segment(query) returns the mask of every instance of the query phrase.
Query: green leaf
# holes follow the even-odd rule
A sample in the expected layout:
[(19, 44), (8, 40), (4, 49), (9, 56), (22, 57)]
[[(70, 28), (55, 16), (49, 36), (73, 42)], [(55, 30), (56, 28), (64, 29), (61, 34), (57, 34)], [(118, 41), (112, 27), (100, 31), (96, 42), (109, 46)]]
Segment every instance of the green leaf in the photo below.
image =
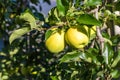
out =
[(106, 64), (109, 65), (111, 62), (112, 57), (113, 59), (113, 53), (114, 55), (111, 45), (109, 43), (105, 43), (104, 45), (104, 49), (102, 55)]
[(114, 20), (116, 25), (120, 25), (120, 16), (118, 17)]
[(45, 34), (45, 40), (47, 40), (49, 38), (53, 31), (51, 30), (47, 30)]
[(30, 28), (28, 27), (23, 27), (25, 28), (21, 28), (14, 31), (13, 32), (10, 36), (9, 40), (10, 44), (16, 39), (29, 32), (30, 30)]
[(95, 6), (103, 4), (102, 3), (102, 1), (100, 0), (86, 0), (85, 4), (88, 6)]
[(108, 64), (109, 60), (108, 62), (108, 54), (109, 56), (108, 47), (106, 45), (104, 48), (104, 53), (103, 51), (102, 55), (104, 58), (105, 63)]
[[(58, 16), (57, 8), (54, 9), (54, 14), (57, 20), (60, 21), (59, 17)], [(53, 14), (52, 13), (52, 15), (53, 15)]]
[(111, 74), (112, 78), (116, 78), (120, 77), (120, 73), (119, 70), (113, 70), (112, 72), (111, 70), (110, 76)]
[(71, 75), (71, 80), (75, 80), (73, 79), (77, 77), (75, 76), (80, 72), (78, 71), (73, 71)]
[(103, 76), (104, 72), (102, 69), (101, 71), (97, 72), (97, 76)]
[(68, 11), (69, 10), (69, 6), (70, 8), (73, 1), (71, 0), (61, 0), (64, 7), (65, 7), (65, 11)]
[(93, 60), (91, 61), (97, 65), (98, 65), (102, 64), (99, 62), (100, 56), (98, 59), (98, 53), (99, 53), (97, 49), (93, 48), (89, 48), (85, 54)]
[(32, 13), (28, 10), (27, 10), (22, 14), (20, 15), (20, 19), (22, 19), (28, 22), (29, 22), (31, 29), (33, 29), (37, 28), (36, 21)]
[(57, 0), (56, 4), (57, 2), (57, 8), (60, 16), (65, 16), (65, 8), (63, 4), (62, 5), (62, 0)]
[(82, 54), (78, 57), (81, 57), (79, 58), (87, 62), (91, 63), (92, 61), (92, 60), (91, 56), (87, 53), (79, 52)]
[(104, 38), (105, 42), (109, 43), (112, 47), (112, 41), (110, 39)]
[(51, 79), (54, 80), (60, 80), (56, 77), (58, 76), (51, 76)]
[(8, 75), (3, 75), (2, 78), (2, 80), (5, 80), (9, 79)]
[(81, 53), (77, 51), (72, 51), (74, 52), (69, 52), (65, 54), (61, 59), (60, 57), (60, 63), (67, 62), (77, 59), (78, 59), (81, 54)]
[(116, 35), (111, 37), (111, 41), (113, 42), (114, 46), (117, 46), (120, 42), (120, 35)]
[(79, 15), (81, 16), (77, 18), (77, 22), (79, 22), (81, 24), (91, 25), (100, 26), (101, 24), (101, 22), (96, 19), (96, 18), (91, 15), (87, 14), (81, 14), (83, 15)]
[(114, 6), (116, 11), (120, 11), (120, 1), (117, 1)]
[[(90, 54), (78, 51), (72, 51), (74, 52), (69, 52), (64, 55), (60, 60), (61, 63), (64, 62), (77, 61), (83, 60), (84, 61), (91, 63), (92, 61), (93, 56), (90, 55)], [(98, 61), (94, 59), (94, 62), (96, 62)], [(98, 62), (97, 64), (99, 64)], [(95, 58), (95, 57), (94, 56), (94, 58)]]
[(10, 50), (9, 52), (10, 56), (12, 56), (18, 52), (20, 48), (15, 48), (14, 50)]
[(49, 16), (45, 19), (47, 23), (48, 21), (50, 25), (55, 25), (58, 21), (59, 23), (60, 19), (57, 8), (55, 7), (54, 7), (49, 11), (48, 15)]
[(111, 66), (112, 67), (116, 67), (118, 63), (120, 60), (120, 49), (116, 58), (115, 58)]

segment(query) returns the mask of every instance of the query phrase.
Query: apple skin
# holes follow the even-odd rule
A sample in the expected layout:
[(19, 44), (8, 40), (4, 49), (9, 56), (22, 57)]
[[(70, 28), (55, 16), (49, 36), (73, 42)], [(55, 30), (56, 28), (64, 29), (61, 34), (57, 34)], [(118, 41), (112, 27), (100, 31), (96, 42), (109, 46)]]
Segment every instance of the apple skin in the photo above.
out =
[(59, 30), (61, 31), (58, 31), (52, 34), (45, 42), (45, 44), (48, 50), (52, 53), (59, 53), (60, 52), (64, 49), (65, 45), (64, 34), (65, 34), (64, 30)]
[(75, 48), (79, 48), (79, 49), (83, 48), (88, 44), (89, 40), (89, 39), (85, 31), (86, 30), (84, 30), (80, 28), (74, 27), (72, 27), (68, 29), (65, 35), (65, 39), (68, 45), (69, 45)]

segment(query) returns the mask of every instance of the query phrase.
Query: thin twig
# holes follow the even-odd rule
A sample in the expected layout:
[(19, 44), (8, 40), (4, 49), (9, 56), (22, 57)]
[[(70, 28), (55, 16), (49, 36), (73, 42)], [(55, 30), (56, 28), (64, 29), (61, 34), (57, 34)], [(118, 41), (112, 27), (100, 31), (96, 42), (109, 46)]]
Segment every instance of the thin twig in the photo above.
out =
[(95, 40), (93, 40), (90, 46), (90, 48), (93, 48), (95, 43)]
[(89, 14), (94, 13), (96, 12), (97, 8), (94, 9), (88, 12)]

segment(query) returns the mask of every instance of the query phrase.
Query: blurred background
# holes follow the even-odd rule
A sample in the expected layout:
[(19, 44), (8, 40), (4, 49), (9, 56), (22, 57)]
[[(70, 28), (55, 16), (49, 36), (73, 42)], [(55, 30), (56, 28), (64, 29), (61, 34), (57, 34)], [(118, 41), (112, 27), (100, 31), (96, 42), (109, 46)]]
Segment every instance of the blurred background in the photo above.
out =
[(51, 71), (55, 71), (55, 68), (56, 62), (53, 61), (54, 58), (55, 60), (54, 56), (47, 51), (44, 45), (44, 37), (45, 31), (42, 31), (34, 30), (24, 35), (18, 39), (16, 39), (11, 45), (9, 42), (9, 38), (12, 32), (20, 28), (23, 28), (25, 24), (24, 23), (23, 25), (24, 21), (18, 19), (20, 15), (26, 11), (27, 10), (31, 11), (35, 18), (38, 18), (35, 20), (41, 21), (45, 21), (45, 16), (46, 18), (49, 11), (49, 10), (55, 6), (56, 6), (56, 0), (0, 0), (0, 80), (44, 80), (49, 80), (50, 78)]
[[(32, 0), (20, 0), (22, 1), (16, 0), (7, 0), (13, 2), (14, 3), (15, 2), (21, 3), (19, 2), (23, 3), (21, 2), (28, 2), (24, 4), (23, 7), (27, 5), (28, 5), (29, 8), (33, 8), (33, 10), (37, 10), (37, 12), (39, 12), (43, 14), (45, 18), (46, 17), (47, 17), (49, 10), (55, 6), (56, 6), (56, 0), (34, 0), (36, 1)], [(4, 45), (5, 35), (4, 37), (0, 37), (0, 50), (1, 52), (2, 48), (6, 47)], [(7, 7), (11, 5), (11, 7), (15, 5), (11, 4), (13, 3), (9, 4), (8, 4), (9, 5), (5, 7)], [(9, 30), (6, 30), (7, 33)], [(2, 1), (0, 2), (2, 5)], [(6, 4), (6, 2), (4, 3), (3, 4)], [(16, 4), (17, 4), (18, 3), (16, 3)], [(27, 7), (26, 6), (26, 8), (27, 8)], [(7, 15), (7, 12), (6, 13)], [(7, 16), (6, 15), (6, 17), (7, 17)], [(8, 38), (7, 37), (7, 39), (8, 39)], [(4, 0), (3, 1), (4, 2)]]

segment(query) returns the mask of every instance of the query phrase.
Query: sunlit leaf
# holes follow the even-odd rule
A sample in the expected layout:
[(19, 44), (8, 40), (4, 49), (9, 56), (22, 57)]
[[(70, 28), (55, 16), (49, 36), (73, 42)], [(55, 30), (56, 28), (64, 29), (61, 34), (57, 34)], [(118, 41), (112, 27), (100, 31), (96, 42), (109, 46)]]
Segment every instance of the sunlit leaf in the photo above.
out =
[(104, 51), (102, 54), (102, 56), (103, 56), (106, 63), (107, 65), (108, 63), (108, 54), (109, 56), (108, 48), (109, 47), (105, 46)]
[(14, 48), (16, 49), (12, 50), (9, 51), (10, 55), (11, 56), (12, 56), (18, 52), (19, 50), (19, 48)]
[(28, 22), (29, 22), (31, 30), (32, 29), (37, 28), (36, 21), (34, 17), (30, 11), (28, 10), (26, 11), (22, 14), (20, 15), (20, 19), (22, 19)]
[(59, 20), (60, 22), (60, 19), (57, 8), (55, 7), (54, 7), (49, 11), (48, 15), (49, 16), (45, 19), (47, 23), (48, 21), (50, 25), (55, 25)]
[(71, 73), (71, 78), (74, 79), (78, 73), (78, 71), (73, 71), (72, 75)]
[(90, 55), (86, 53), (81, 52), (80, 57), (79, 55), (80, 59), (81, 59), (90, 63), (92, 62), (92, 59)]
[(58, 76), (51, 76), (51, 79), (54, 80), (60, 80), (56, 77)]
[(98, 77), (99, 76), (103, 76), (104, 72), (105, 71), (100, 70), (102, 71), (97, 72)]
[(116, 58), (115, 58), (111, 66), (112, 67), (116, 67), (118, 63), (119, 61), (120, 63), (120, 49)]
[(113, 70), (112, 72), (111, 70), (110, 76), (111, 74), (112, 78), (116, 78), (120, 77), (120, 73), (119, 70)]
[(65, 8), (63, 4), (62, 5), (62, 0), (58, 0), (56, 1), (57, 5), (57, 8), (59, 12), (60, 17), (61, 16), (64, 16), (65, 14)]
[(101, 24), (101, 22), (96, 19), (96, 18), (91, 15), (87, 14), (81, 14), (83, 15), (79, 15), (81, 16), (77, 18), (77, 20), (80, 24), (93, 25), (100, 26)]
[(65, 54), (65, 55), (61, 58), (60, 59), (61, 64), (63, 62), (68, 62), (72, 60), (75, 60), (76, 58), (79, 59), (79, 57), (81, 54), (81, 53), (77, 51), (72, 51), (74, 52), (69, 52)]
[(109, 63), (110, 63), (114, 53), (113, 52), (111, 45), (107, 43), (104, 44), (104, 49), (102, 55), (106, 64), (109, 65)]
[(110, 43), (108, 44), (112, 45), (112, 41), (110, 39), (104, 38), (105, 42)]
[(2, 78), (2, 80), (6, 80), (10, 77), (7, 75), (3, 75)]
[(61, 63), (64, 62), (77, 61), (81, 61), (81, 60), (91, 63), (92, 61), (96, 64), (100, 65), (100, 63), (97, 59), (96, 56), (90, 54), (86, 52), (86, 53), (78, 51), (72, 51), (74, 52), (69, 52), (67, 53), (60, 59)]
[[(57, 9), (55, 7), (54, 12), (54, 14), (58, 21), (60, 21), (60, 18), (59, 20)], [(53, 15), (53, 14), (52, 13), (52, 15)]]
[(1, 51), (0, 52), (0, 56), (7, 56), (7, 54), (5, 52)]
[(29, 32), (30, 30), (30, 28), (28, 27), (23, 27), (25, 28), (21, 28), (14, 31), (13, 32), (10, 36), (9, 40), (10, 44), (16, 39)]
[(88, 6), (94, 6), (101, 5), (102, 4), (102, 0), (86, 0), (85, 4)]

